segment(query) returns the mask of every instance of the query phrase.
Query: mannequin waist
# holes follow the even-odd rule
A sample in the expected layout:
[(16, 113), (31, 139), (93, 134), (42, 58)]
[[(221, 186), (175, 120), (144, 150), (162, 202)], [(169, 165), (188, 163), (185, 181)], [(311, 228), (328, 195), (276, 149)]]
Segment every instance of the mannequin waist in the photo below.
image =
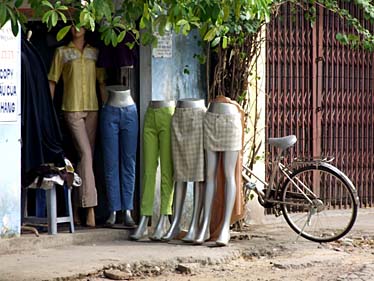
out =
[(211, 102), (208, 107), (208, 112), (210, 112), (220, 114), (225, 114), (229, 115), (234, 114), (239, 114), (238, 108), (234, 104), (226, 103), (215, 102)]
[(131, 96), (130, 91), (131, 90), (128, 90), (124, 91), (117, 91), (119, 92), (108, 91), (108, 99), (106, 103), (108, 105), (115, 107), (125, 107), (134, 104), (134, 102)]
[(177, 104), (177, 108), (204, 108), (205, 106), (205, 101), (202, 99), (181, 99), (183, 100), (178, 100)]
[(169, 101), (153, 100), (155, 101), (150, 101), (149, 103), (149, 107), (154, 108), (172, 107), (175, 107), (175, 102), (171, 100)]
[(111, 85), (106, 87), (107, 92), (108, 94), (108, 98), (106, 104), (115, 107), (125, 107), (134, 104), (134, 102), (132, 98), (130, 89), (129, 89), (122, 85)]

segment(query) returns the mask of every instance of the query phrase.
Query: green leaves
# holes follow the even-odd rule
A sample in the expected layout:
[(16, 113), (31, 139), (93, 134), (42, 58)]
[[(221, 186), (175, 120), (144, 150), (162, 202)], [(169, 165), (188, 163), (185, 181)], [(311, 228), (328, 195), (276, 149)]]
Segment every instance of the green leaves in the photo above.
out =
[(22, 21), (23, 23), (23, 18), (19, 13), (15, 6), (17, 3), (17, 6), (23, 3), (21, 2), (23, 1), (17, 1), (13, 3), (13, 1), (4, 1), (0, 2), (0, 28), (5, 25), (5, 23), (9, 20), (11, 20), (11, 26), (13, 34), (17, 35), (19, 28), (19, 24), (18, 20)]
[(18, 8), (22, 5), (23, 1), (24, 0), (17, 0), (14, 2), (14, 6), (17, 8)]
[(84, 27), (92, 31), (96, 30), (95, 29), (95, 16), (92, 10), (88, 8), (84, 8), (80, 13), (79, 19), (80, 21), (80, 26)]
[(325, 0), (324, 2), (327, 9), (336, 14), (344, 20), (345, 24), (349, 27), (351, 31), (344, 33), (337, 33), (335, 39), (344, 45), (346, 45), (353, 49), (362, 48), (366, 50), (373, 51), (374, 47), (374, 37), (373, 32), (365, 28), (366, 23), (362, 21), (365, 20), (374, 23), (374, 7), (371, 1), (363, 0), (355, 0), (355, 4), (363, 10), (364, 14), (364, 18), (357, 18), (352, 15), (349, 10), (343, 8), (339, 6), (338, 2), (331, 0)]
[(102, 0), (97, 0), (92, 2), (93, 9), (96, 13), (96, 20), (99, 21), (103, 19), (111, 20), (112, 14), (114, 11), (113, 3), (112, 1)]
[[(40, 5), (46, 9), (42, 17), (42, 22), (46, 24), (49, 29), (57, 25), (58, 20), (62, 20), (65, 24), (67, 22), (67, 18), (65, 14), (66, 11), (68, 11), (68, 7), (62, 4), (61, 1), (55, 1), (54, 5), (50, 2), (46, 0), (42, 0)], [(63, 32), (59, 34), (61, 35)], [(62, 36), (60, 40), (63, 38)], [(64, 37), (66, 34), (65, 32)]]
[(0, 27), (2, 27), (6, 22), (8, 17), (7, 12), (6, 5), (1, 2), (0, 3)]
[(59, 30), (59, 32), (58, 32), (56, 37), (58, 41), (62, 40), (66, 35), (69, 31), (72, 25), (67, 25), (69, 26), (66, 26)]
[(156, 47), (157, 45), (157, 37), (153, 34), (150, 32), (146, 31), (142, 33), (140, 39), (141, 44), (146, 45), (151, 45), (152, 47)]
[(212, 27), (214, 28), (212, 28), (207, 32), (206, 33), (203, 39), (206, 41), (212, 41), (215, 37), (217, 32), (216, 28)]
[(347, 45), (349, 43), (348, 38), (346, 34), (338, 33), (336, 35), (336, 40), (343, 44), (343, 45)]
[[(221, 47), (225, 49), (237, 44), (242, 44), (245, 37), (251, 34), (256, 34), (262, 26), (270, 21), (273, 11), (281, 5), (290, 1), (282, 0), (186, 0), (182, 1), (168, 0), (141, 0), (117, 1), (116, 5), (110, 0), (89, 0), (85, 1), (63, 0), (27, 0), (38, 18), (50, 29), (57, 25), (59, 21), (81, 27), (94, 31), (99, 26), (101, 37), (106, 44), (116, 45), (123, 40), (127, 32), (131, 31), (135, 36), (137, 43), (156, 45), (157, 39), (152, 33), (157, 32), (161, 35), (172, 30), (176, 33), (187, 35), (194, 29), (198, 29), (202, 39), (210, 44), (213, 48)], [(322, 6), (343, 18), (348, 26), (352, 27), (355, 34), (337, 35), (336, 40), (355, 48), (361, 46), (367, 49), (374, 41), (373, 32), (367, 29), (361, 19), (354, 16), (345, 7), (342, 3), (335, 0), (291, 0), (294, 6), (300, 7), (306, 11), (306, 16), (312, 24), (316, 18), (318, 5)], [(0, 0), (0, 27), (11, 19), (13, 32), (18, 32), (19, 26), (18, 21), (25, 22), (25, 17), (17, 10), (26, 1), (20, 0)], [(354, 0), (355, 4), (363, 11), (365, 19), (374, 23), (374, 6), (371, 0)], [(58, 32), (57, 39), (61, 40), (68, 33), (69, 25)], [(140, 30), (143, 37), (138, 42)]]
[(11, 21), (11, 27), (13, 34), (18, 34), (19, 29), (19, 25), (18, 21), (16, 17), (16, 13), (14, 13), (8, 6), (7, 9), (8, 10)]
[(190, 23), (185, 19), (183, 19), (179, 20), (176, 24), (177, 28), (181, 30), (183, 35), (187, 35), (191, 29)]

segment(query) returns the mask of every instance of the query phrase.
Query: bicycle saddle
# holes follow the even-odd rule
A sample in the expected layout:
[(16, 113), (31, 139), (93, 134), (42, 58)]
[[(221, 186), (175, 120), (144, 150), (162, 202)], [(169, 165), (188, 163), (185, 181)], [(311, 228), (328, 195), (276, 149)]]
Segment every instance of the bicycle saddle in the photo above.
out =
[(282, 149), (283, 150), (284, 150), (294, 145), (297, 141), (297, 137), (294, 135), (289, 135), (291, 136), (287, 136), (278, 138), (269, 138), (268, 141), (269, 145), (271, 145)]

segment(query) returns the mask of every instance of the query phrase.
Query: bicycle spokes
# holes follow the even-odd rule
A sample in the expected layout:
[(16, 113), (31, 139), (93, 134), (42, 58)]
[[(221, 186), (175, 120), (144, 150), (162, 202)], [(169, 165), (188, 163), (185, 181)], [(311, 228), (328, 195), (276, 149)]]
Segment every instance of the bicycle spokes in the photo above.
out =
[(349, 231), (353, 224), (357, 214), (357, 205), (353, 191), (339, 174), (334, 173), (329, 169), (321, 167), (312, 166), (301, 169), (290, 177), (283, 186), (281, 198), (283, 215), (290, 226), (294, 230), (301, 236), (310, 240), (320, 242), (326, 242), (335, 240), (343, 236)]

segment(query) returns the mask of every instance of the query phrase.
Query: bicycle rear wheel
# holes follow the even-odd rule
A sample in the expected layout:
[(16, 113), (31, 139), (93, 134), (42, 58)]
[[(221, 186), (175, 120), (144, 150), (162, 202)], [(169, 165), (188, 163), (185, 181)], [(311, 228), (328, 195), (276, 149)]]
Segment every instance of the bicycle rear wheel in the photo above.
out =
[(357, 193), (352, 183), (342, 172), (332, 165), (325, 163), (321, 163), (317, 165), (309, 165), (296, 170), (285, 182), (283, 186), (281, 195), (282, 201), (282, 211), (286, 221), (294, 231), (303, 237), (312, 241), (319, 242), (330, 242), (339, 239), (348, 233), (352, 227), (357, 217), (358, 201)]

